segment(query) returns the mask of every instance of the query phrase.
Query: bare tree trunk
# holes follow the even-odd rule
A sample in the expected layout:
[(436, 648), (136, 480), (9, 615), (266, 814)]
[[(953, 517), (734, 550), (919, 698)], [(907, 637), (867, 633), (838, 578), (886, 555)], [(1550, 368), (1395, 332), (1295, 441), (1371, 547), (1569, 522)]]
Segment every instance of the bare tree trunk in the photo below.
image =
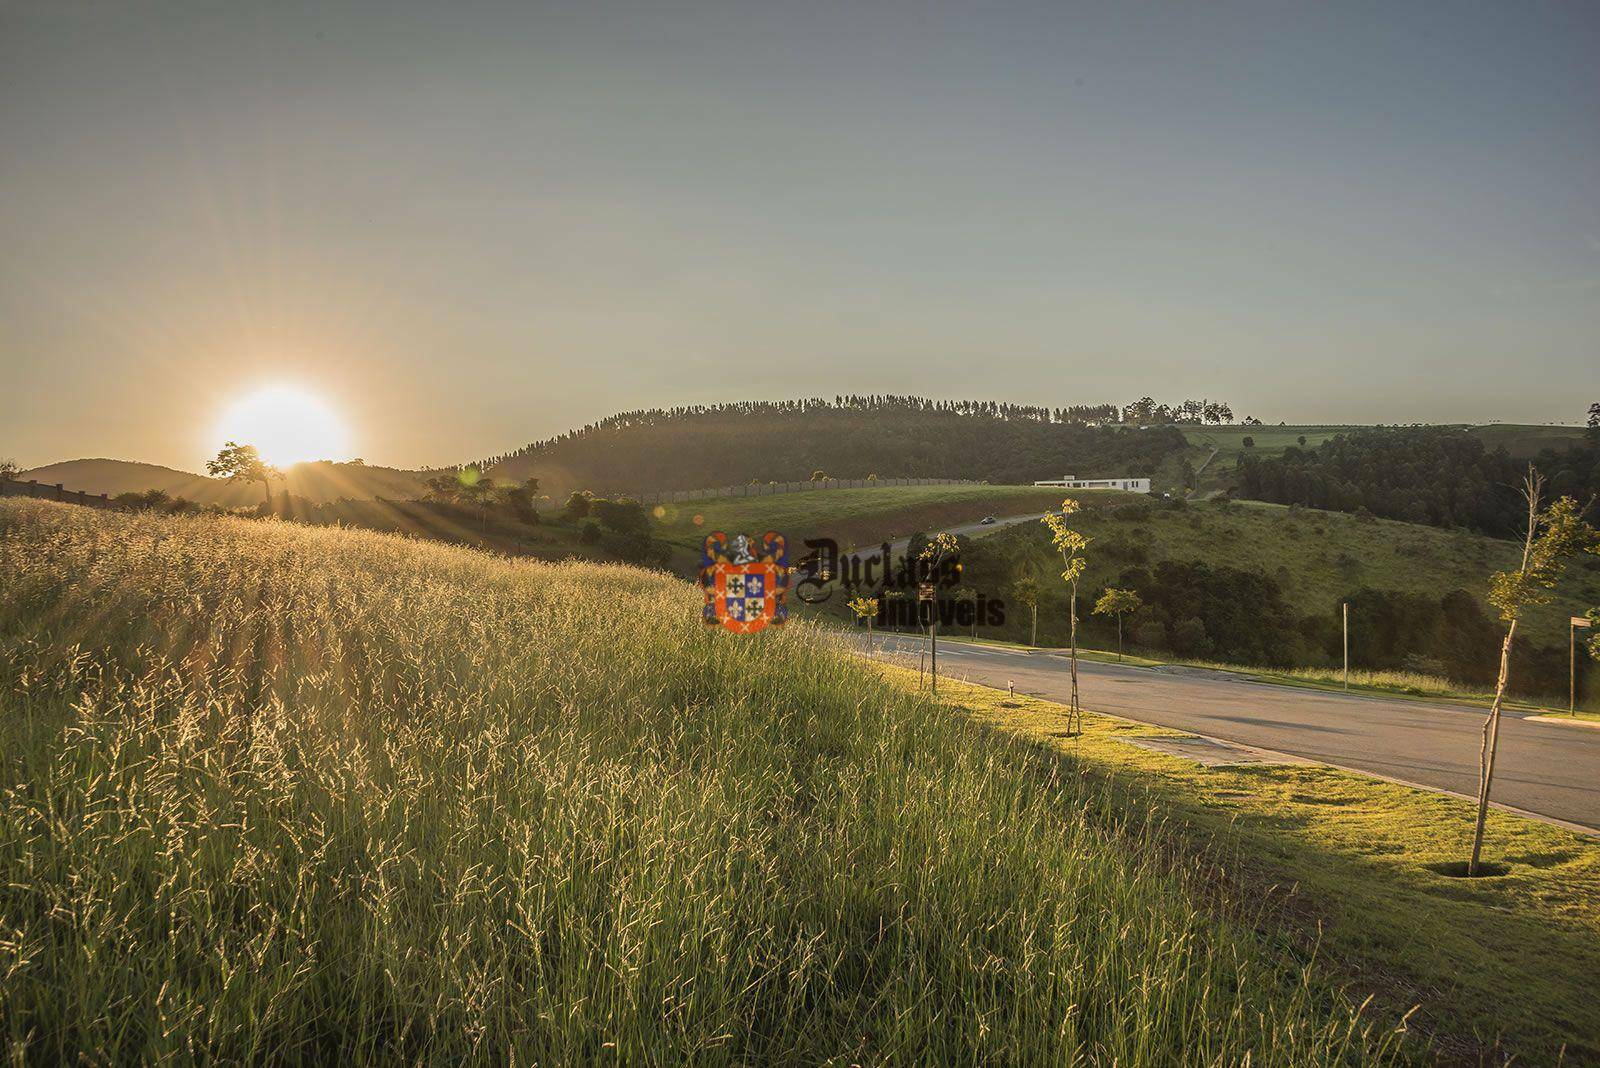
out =
[(1118, 656), (1119, 663), (1123, 660), (1122, 614), (1118, 612), (1116, 616), (1117, 626)]
[(1031, 607), (1032, 622), (1031, 627), (1030, 647), (1037, 647), (1037, 605), (1036, 601)]
[[(1468, 866), (1468, 877), (1477, 876), (1497, 750), (1499, 721), (1509, 673), (1509, 658), (1518, 621), (1517, 607), (1505, 613), (1509, 616), (1507, 632), (1503, 640), (1495, 695), (1483, 728), (1483, 740), (1480, 752), (1480, 786), (1472, 852)], [(1528, 506), (1526, 534), (1520, 572), (1525, 575), (1529, 567), (1537, 534), (1541, 481), (1530, 465), (1530, 471), (1525, 484), (1524, 495)]]
[(1076, 734), (1081, 732), (1081, 712), (1079, 702), (1079, 689), (1076, 632), (1077, 615), (1076, 617), (1077, 586), (1074, 580), (1071, 598), (1069, 631), (1070, 639), (1071, 700), (1069, 716), (1069, 732)]
[(1478, 872), (1497, 749), (1498, 731), (1504, 694), (1508, 682), (1509, 657), (1517, 624), (1513, 619), (1503, 640), (1495, 695), (1483, 728), (1483, 738), (1480, 754), (1480, 786), (1472, 852), (1468, 867), (1468, 876), (1476, 876)]

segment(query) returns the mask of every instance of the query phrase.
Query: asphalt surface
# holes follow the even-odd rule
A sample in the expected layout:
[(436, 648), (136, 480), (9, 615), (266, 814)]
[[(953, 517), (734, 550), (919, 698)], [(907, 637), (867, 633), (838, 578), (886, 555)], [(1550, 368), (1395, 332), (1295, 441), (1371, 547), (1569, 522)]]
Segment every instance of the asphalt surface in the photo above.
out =
[[(1231, 673), (1173, 666), (1144, 668), (1079, 660), (1080, 694), (1084, 708), (1297, 756), (1423, 786), (1476, 796), (1481, 732), (1486, 710), (1480, 707), (1305, 690), (1255, 681)], [(1497, 804), (1600, 831), (1600, 728), (1528, 721), (1518, 712), (1503, 714), (1493, 792)], [(1002, 688), (1013, 683), (1018, 692), (1053, 700), (1066, 700), (1070, 692), (1068, 660), (1052, 653), (942, 642), (939, 649), (941, 675)], [(880, 635), (879, 648), (917, 659), (927, 640), (912, 636)]]
[[(1031, 513), (996, 518), (995, 522), (986, 524), (980, 521), (931, 530), (927, 533), (942, 532), (970, 537), (981, 537), (1018, 524), (1042, 519), (1046, 513)], [(909, 537), (903, 537), (889, 541), (891, 552), (898, 554), (904, 553), (909, 544)], [(852, 546), (844, 551), (864, 555), (876, 555), (880, 545)]]

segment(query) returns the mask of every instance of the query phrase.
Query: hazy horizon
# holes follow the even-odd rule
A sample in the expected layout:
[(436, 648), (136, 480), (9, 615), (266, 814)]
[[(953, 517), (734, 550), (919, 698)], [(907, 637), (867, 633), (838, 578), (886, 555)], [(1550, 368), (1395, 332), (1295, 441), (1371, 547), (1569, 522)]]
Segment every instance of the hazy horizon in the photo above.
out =
[(499, 453), (625, 409), (846, 393), (904, 393), (1051, 405), (1209, 396), (1271, 423), (1576, 423), (1600, 393), (1600, 7), (1495, 5), (963, 7), (889, 4), (817, 6), (275, 5), (272, 9), (167, 3), (117, 7), (0, 2), (0, 397), (0, 453), (31, 467), (72, 458), (115, 457), (199, 470), (220, 412), (263, 385), (287, 383), (318, 396), (347, 423), (349, 453), (389, 467), (435, 466)]

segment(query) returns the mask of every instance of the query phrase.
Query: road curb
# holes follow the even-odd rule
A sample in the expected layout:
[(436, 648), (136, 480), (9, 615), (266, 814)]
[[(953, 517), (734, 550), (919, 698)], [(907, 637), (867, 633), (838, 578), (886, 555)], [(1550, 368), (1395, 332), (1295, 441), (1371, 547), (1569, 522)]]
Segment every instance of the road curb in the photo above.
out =
[(1550, 714), (1546, 715), (1535, 715), (1519, 717), (1525, 722), (1556, 725), (1589, 729), (1600, 729), (1600, 722), (1574, 718), (1558, 714)]

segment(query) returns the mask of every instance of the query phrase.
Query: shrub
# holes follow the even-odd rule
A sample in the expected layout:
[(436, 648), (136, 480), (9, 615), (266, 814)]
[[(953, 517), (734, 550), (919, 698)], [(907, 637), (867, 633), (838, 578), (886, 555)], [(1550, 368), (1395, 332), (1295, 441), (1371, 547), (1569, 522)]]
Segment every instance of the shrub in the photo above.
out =
[(605, 533), (601, 540), (602, 547), (620, 561), (640, 566), (655, 567), (664, 565), (669, 557), (666, 547), (655, 541), (645, 532), (638, 531)]
[(1138, 646), (1157, 650), (1167, 648), (1167, 628), (1161, 621), (1152, 619), (1137, 623), (1132, 631), (1133, 642)]
[(1213, 644), (1207, 635), (1205, 625), (1199, 618), (1191, 617), (1180, 622), (1173, 628), (1168, 643), (1170, 648), (1181, 656), (1192, 657), (1202, 657), (1212, 653)]
[(614, 499), (597, 498), (592, 501), (593, 515), (606, 530), (619, 534), (642, 535), (648, 532), (650, 524), (649, 516), (640, 502), (630, 498), (620, 498)]

